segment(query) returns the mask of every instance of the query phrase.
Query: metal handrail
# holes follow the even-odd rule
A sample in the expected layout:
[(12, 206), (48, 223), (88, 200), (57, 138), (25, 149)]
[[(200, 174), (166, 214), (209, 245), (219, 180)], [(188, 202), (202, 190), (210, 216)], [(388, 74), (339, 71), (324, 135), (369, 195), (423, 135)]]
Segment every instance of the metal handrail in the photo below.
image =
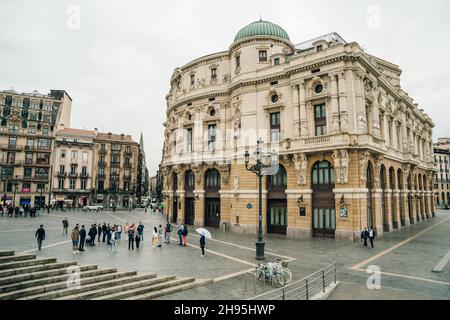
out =
[[(275, 289), (247, 299), (248, 300), (260, 299), (264, 297), (278, 292), (281, 293), (269, 299), (272, 300), (276, 300), (281, 299), (283, 300), (292, 299), (304, 296), (306, 300), (315, 295), (315, 293), (319, 288), (323, 292), (325, 292), (326, 287), (333, 282), (336, 283), (337, 278), (336, 273), (336, 261), (327, 266), (301, 279), (291, 283), (284, 287)], [(299, 283), (301, 285), (296, 287)]]

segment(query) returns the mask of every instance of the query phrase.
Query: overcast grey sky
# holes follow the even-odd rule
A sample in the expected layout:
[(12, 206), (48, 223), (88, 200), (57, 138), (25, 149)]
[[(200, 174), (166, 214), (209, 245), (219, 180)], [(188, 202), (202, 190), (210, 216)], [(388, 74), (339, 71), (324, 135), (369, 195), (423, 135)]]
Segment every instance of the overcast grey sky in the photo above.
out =
[[(0, 89), (13, 88), (20, 92), (30, 92), (35, 89), (46, 94), (51, 89), (65, 89), (73, 99), (72, 127), (91, 129), (96, 127), (105, 132), (131, 133), (136, 141), (143, 130), (148, 167), (151, 175), (155, 173), (160, 160), (163, 140), (163, 123), (165, 116), (165, 97), (169, 89), (169, 79), (174, 68), (206, 54), (227, 50), (240, 28), (262, 17), (283, 27), (295, 44), (336, 30), (345, 40), (359, 42), (370, 53), (400, 65), (403, 71), (402, 86), (435, 121), (434, 138), (450, 135), (450, 84), (449, 80), (450, 62), (450, 45), (448, 41), (450, 32), (450, 2), (445, 0), (415, 1), (368, 1), (360, 0), (284, 1), (200, 0), (196, 1), (108, 0), (99, 1), (1, 0), (0, 5)], [(80, 24), (78, 29), (75, 16), (79, 7)]]

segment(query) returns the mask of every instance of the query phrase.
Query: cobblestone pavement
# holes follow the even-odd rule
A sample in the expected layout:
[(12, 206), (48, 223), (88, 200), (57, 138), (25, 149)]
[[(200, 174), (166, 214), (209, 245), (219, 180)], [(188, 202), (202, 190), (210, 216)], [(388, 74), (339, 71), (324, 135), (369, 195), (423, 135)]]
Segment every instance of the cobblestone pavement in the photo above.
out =
[[(97, 264), (102, 267), (116, 267), (120, 270), (131, 270), (155, 272), (161, 275), (192, 276), (201, 279), (215, 279), (214, 283), (164, 297), (162, 299), (246, 299), (261, 291), (261, 287), (255, 284), (254, 277), (249, 273), (257, 263), (255, 259), (255, 236), (236, 234), (211, 228), (213, 240), (207, 240), (207, 255), (201, 258), (195, 227), (189, 226), (188, 247), (177, 246), (175, 231), (170, 244), (164, 244), (162, 248), (151, 248), (151, 229), (166, 221), (161, 214), (146, 213), (139, 209), (132, 212), (127, 211), (90, 213), (78, 212), (60, 212), (44, 213), (36, 218), (18, 218), (0, 217), (0, 250), (13, 250), (17, 252), (34, 252), (40, 257), (55, 257), (62, 261), (76, 261), (82, 264)], [(436, 217), (385, 235), (376, 240), (374, 249), (363, 248), (360, 242), (337, 241), (328, 239), (298, 240), (287, 240), (282, 236), (267, 235), (266, 240), (266, 252), (268, 260), (282, 259), (289, 260), (289, 267), (293, 273), (293, 281), (298, 280), (336, 261), (338, 278), (340, 284), (329, 299), (450, 299), (450, 267), (448, 262), (440, 274), (431, 271), (440, 262), (450, 249), (450, 211), (437, 211)], [(139, 250), (128, 251), (126, 237), (119, 244), (117, 254), (113, 254), (103, 242), (93, 247), (86, 247), (86, 252), (74, 254), (71, 247), (70, 234), (63, 236), (61, 220), (65, 217), (69, 218), (69, 230), (76, 223), (85, 224), (87, 229), (94, 223), (137, 223), (141, 220), (145, 226), (144, 244)], [(381, 269), (381, 290), (368, 290), (366, 283), (369, 276), (365, 270), (373, 264)], [(47, 233), (42, 252), (37, 252), (34, 237), (35, 231), (40, 224), (44, 224)]]

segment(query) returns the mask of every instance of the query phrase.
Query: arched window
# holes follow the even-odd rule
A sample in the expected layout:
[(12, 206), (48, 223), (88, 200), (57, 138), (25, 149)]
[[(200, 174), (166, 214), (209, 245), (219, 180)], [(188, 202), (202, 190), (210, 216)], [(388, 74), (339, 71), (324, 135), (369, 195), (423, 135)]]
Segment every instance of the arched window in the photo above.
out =
[(285, 190), (287, 187), (287, 175), (286, 171), (284, 167), (280, 165), (278, 171), (275, 175), (271, 176), (267, 176), (267, 189), (274, 190)]
[(190, 170), (185, 173), (185, 190), (194, 190), (195, 184), (195, 178), (194, 173)]
[(328, 161), (324, 161), (320, 162), (317, 162), (314, 166), (312, 172), (312, 182), (313, 186), (328, 185), (326, 186), (334, 185), (334, 173), (333, 169)]
[(215, 169), (208, 169), (205, 174), (205, 189), (220, 189), (220, 176), (219, 172)]

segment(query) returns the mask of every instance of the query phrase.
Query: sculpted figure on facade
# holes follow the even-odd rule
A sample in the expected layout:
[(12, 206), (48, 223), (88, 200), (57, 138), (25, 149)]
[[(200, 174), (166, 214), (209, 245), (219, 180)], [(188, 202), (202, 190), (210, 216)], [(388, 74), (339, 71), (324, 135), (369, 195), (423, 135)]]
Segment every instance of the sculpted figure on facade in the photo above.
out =
[(298, 185), (306, 185), (306, 181), (307, 167), (308, 163), (307, 162), (307, 158), (306, 154), (302, 153), (300, 154), (295, 154), (293, 158), (295, 170), (297, 175), (297, 181)]
[(195, 163), (191, 165), (191, 168), (195, 175), (195, 178), (196, 182), (198, 185), (201, 184), (202, 179), (201, 168), (201, 164), (199, 163)]
[(219, 168), (222, 179), (222, 181), (224, 184), (228, 184), (229, 178), (230, 176), (231, 164), (225, 163), (219, 165)]
[(349, 158), (347, 150), (336, 150), (334, 151), (333, 152), (332, 157), (334, 161), (334, 168), (336, 173), (337, 181), (338, 183), (343, 184), (348, 183), (348, 176)]
[(361, 154), (359, 162), (360, 162), (360, 167), (361, 181), (364, 185), (367, 181), (367, 170), (370, 153), (367, 151), (366, 151)]

